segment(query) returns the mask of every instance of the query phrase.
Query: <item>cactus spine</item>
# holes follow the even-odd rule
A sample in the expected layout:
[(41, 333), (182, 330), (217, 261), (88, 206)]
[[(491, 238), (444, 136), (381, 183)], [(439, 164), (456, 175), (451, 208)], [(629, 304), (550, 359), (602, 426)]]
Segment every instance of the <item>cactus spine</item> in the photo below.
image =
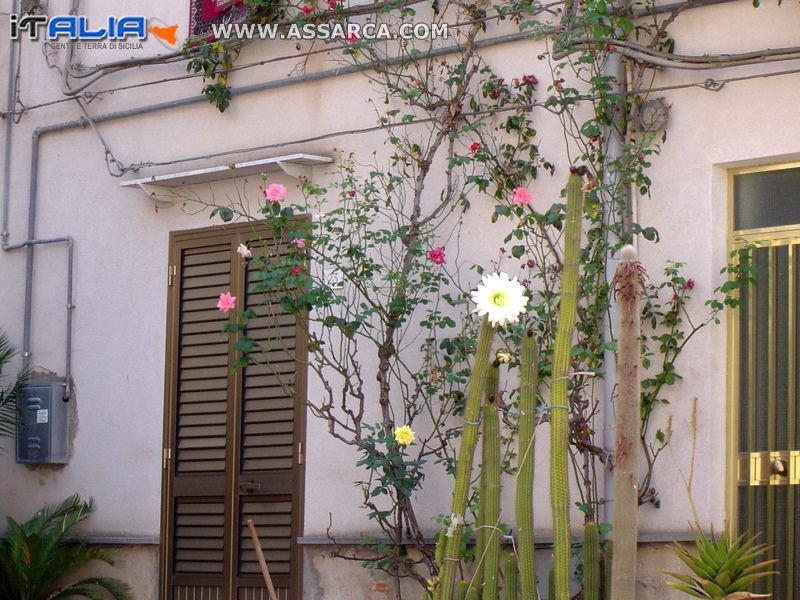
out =
[(569, 433), (568, 426), (569, 411), (568, 385), (571, 351), (571, 342), (576, 314), (583, 204), (582, 177), (579, 169), (573, 169), (567, 184), (567, 201), (562, 286), (553, 360), (550, 415), (551, 433), (550, 477), (551, 481), (551, 504), (553, 520), (555, 600), (569, 600), (570, 564), (570, 543), (568, 452)]
[(485, 316), (481, 323), (480, 330), (465, 407), (465, 421), (461, 438), (461, 443), (457, 460), (451, 517), (454, 521), (451, 525), (451, 535), (448, 537), (440, 571), (440, 600), (451, 600), (455, 581), (456, 568), (458, 563), (463, 533), (463, 519), (466, 508), (481, 411), (481, 400), (486, 384), (490, 362), (490, 352), (493, 334), (493, 328)]
[(640, 431), (640, 325), (641, 315), (640, 300), (643, 289), (644, 273), (633, 246), (625, 246), (621, 252), (621, 259), (612, 284), (619, 308), (618, 343), (618, 391), (616, 409), (616, 434), (614, 480), (614, 511), (613, 528), (615, 544), (613, 564), (611, 597), (615, 599), (635, 598), (637, 537), (639, 439)]
[(600, 589), (601, 582), (600, 563), (600, 540), (598, 526), (594, 521), (588, 521), (584, 527), (583, 554), (583, 600), (601, 600)]
[(495, 385), (487, 401), (484, 411), (484, 428), (482, 478), (486, 478), (482, 490), (485, 496), (480, 499), (484, 507), (485, 520), (482, 524), (482, 530), (486, 532), (486, 541), (481, 596), (482, 600), (497, 600), (500, 568), (500, 482), (501, 459), (499, 423), (496, 386), (498, 368), (494, 366), (490, 369), (493, 374), (488, 380)]
[(521, 590), (523, 599), (536, 599), (536, 579), (533, 513), (534, 446), (535, 424), (535, 414), (538, 386), (538, 348), (532, 331), (528, 331), (521, 343), (519, 411), (518, 427), (519, 443), (516, 497), (516, 517)]
[[(512, 552), (507, 553), (505, 558), (504, 579), (504, 600), (516, 600), (518, 592), (517, 563), (516, 558)], [(535, 598), (535, 596), (531, 596), (531, 598)]]

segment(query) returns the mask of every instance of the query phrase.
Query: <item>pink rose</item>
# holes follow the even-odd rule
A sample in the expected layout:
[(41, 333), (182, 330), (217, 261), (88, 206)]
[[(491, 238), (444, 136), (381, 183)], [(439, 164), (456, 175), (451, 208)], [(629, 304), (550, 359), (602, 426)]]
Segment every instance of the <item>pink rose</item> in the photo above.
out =
[(306, 239), (302, 238), (297, 238), (293, 240), (292, 239), (292, 243), (298, 250), (302, 250), (306, 248)]
[(515, 188), (512, 202), (517, 205), (522, 206), (527, 206), (533, 198), (532, 194), (527, 188), (521, 187)]
[(225, 292), (220, 295), (217, 305), (217, 308), (224, 313), (228, 313), (230, 310), (235, 309), (237, 297), (232, 296), (229, 292)]
[(472, 145), (471, 143), (470, 150), (473, 152), (477, 152), (480, 148), (481, 147), (479, 143), (475, 142)]
[(297, 276), (301, 274), (303, 270), (302, 271), (302, 267), (298, 266), (296, 266), (292, 268), (292, 275)]
[(314, 9), (310, 6), (308, 5), (304, 5), (300, 8), (302, 12), (307, 15), (313, 13)]
[(272, 202), (278, 202), (283, 200), (287, 198), (287, 190), (285, 186), (281, 184), (273, 183), (268, 186), (264, 191), (266, 199)]
[(438, 265), (444, 264), (446, 255), (444, 247), (437, 247), (428, 251), (427, 256), (431, 261)]

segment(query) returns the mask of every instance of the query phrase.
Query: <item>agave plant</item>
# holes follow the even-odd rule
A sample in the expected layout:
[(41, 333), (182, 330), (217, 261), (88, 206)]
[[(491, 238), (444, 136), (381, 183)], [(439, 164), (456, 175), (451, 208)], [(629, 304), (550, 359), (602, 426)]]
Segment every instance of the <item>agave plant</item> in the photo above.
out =
[(104, 577), (87, 577), (71, 583), (67, 583), (69, 575), (77, 569), (97, 560), (113, 565), (113, 557), (108, 550), (78, 542), (70, 537), (70, 529), (87, 518), (94, 510), (94, 500), (84, 502), (75, 494), (57, 506), (46, 506), (27, 522), (21, 525), (11, 518), (7, 518), (8, 528), (4, 539), (0, 544), (0, 600), (55, 600), (78, 597), (100, 600), (109, 596), (117, 600), (127, 600), (131, 598), (129, 585), (116, 579)]
[(748, 591), (753, 582), (777, 573), (770, 568), (778, 561), (769, 559), (752, 564), (768, 550), (768, 545), (756, 545), (757, 536), (749, 537), (743, 534), (732, 540), (726, 535), (708, 537), (699, 529), (695, 541), (695, 553), (681, 544), (675, 544), (673, 548), (675, 554), (693, 572), (692, 576), (671, 572), (665, 573), (677, 579), (666, 584), (695, 598), (719, 600), (746, 600), (752, 598), (766, 598), (770, 595), (755, 594)]
[[(17, 400), (22, 389), (29, 380), (28, 372), (20, 371), (9, 387), (0, 387), (0, 438), (14, 438), (18, 418), (18, 411)], [(0, 384), (2, 384), (4, 366), (8, 364), (17, 352), (10, 342), (6, 334), (0, 332)]]

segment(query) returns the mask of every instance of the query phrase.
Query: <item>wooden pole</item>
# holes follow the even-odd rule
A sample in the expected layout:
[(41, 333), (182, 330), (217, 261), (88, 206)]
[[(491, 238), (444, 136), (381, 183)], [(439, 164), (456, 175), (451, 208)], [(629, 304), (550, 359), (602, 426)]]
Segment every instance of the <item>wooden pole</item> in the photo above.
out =
[(249, 529), (250, 533), (263, 576), (269, 592), (270, 600), (278, 600), (261, 546), (253, 521), (249, 518), (246, 522)]

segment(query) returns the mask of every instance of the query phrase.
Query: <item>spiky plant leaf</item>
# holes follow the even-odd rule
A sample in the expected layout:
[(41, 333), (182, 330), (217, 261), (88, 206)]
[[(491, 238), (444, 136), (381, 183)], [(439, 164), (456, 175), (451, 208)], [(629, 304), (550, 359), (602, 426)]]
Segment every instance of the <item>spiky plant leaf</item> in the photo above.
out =
[(21, 524), (9, 517), (6, 539), (0, 542), (0, 599), (5, 600), (51, 600), (55, 598), (84, 597), (93, 600), (102, 600), (109, 597), (119, 600), (130, 598), (128, 585), (115, 579), (98, 577), (84, 579), (61, 588), (56, 586), (77, 569), (97, 560), (113, 565), (113, 556), (104, 548), (90, 547), (71, 538), (70, 532), (74, 526), (88, 517), (94, 509), (94, 501), (83, 502), (76, 494), (56, 506), (46, 506), (25, 523)]
[[(690, 575), (666, 572), (676, 580), (666, 584), (694, 598), (703, 598), (715, 600), (731, 600), (732, 594), (751, 593), (747, 590), (754, 582), (774, 574), (772, 568), (776, 560), (767, 560), (753, 563), (768, 551), (769, 546), (757, 544), (757, 536), (749, 537), (745, 534), (732, 539), (725, 535), (709, 537), (698, 529), (693, 552), (679, 543), (673, 546), (674, 553), (691, 571)], [(733, 596), (741, 598), (760, 597), (755, 595)]]
[[(19, 410), (17, 401), (23, 388), (30, 379), (28, 371), (22, 371), (18, 373), (10, 387), (5, 387), (3, 383), (4, 376), (3, 372), (4, 368), (13, 358), (17, 353), (6, 334), (0, 331), (0, 438), (13, 438), (15, 435), (17, 422), (19, 421)], [(0, 445), (0, 453), (5, 451)]]

